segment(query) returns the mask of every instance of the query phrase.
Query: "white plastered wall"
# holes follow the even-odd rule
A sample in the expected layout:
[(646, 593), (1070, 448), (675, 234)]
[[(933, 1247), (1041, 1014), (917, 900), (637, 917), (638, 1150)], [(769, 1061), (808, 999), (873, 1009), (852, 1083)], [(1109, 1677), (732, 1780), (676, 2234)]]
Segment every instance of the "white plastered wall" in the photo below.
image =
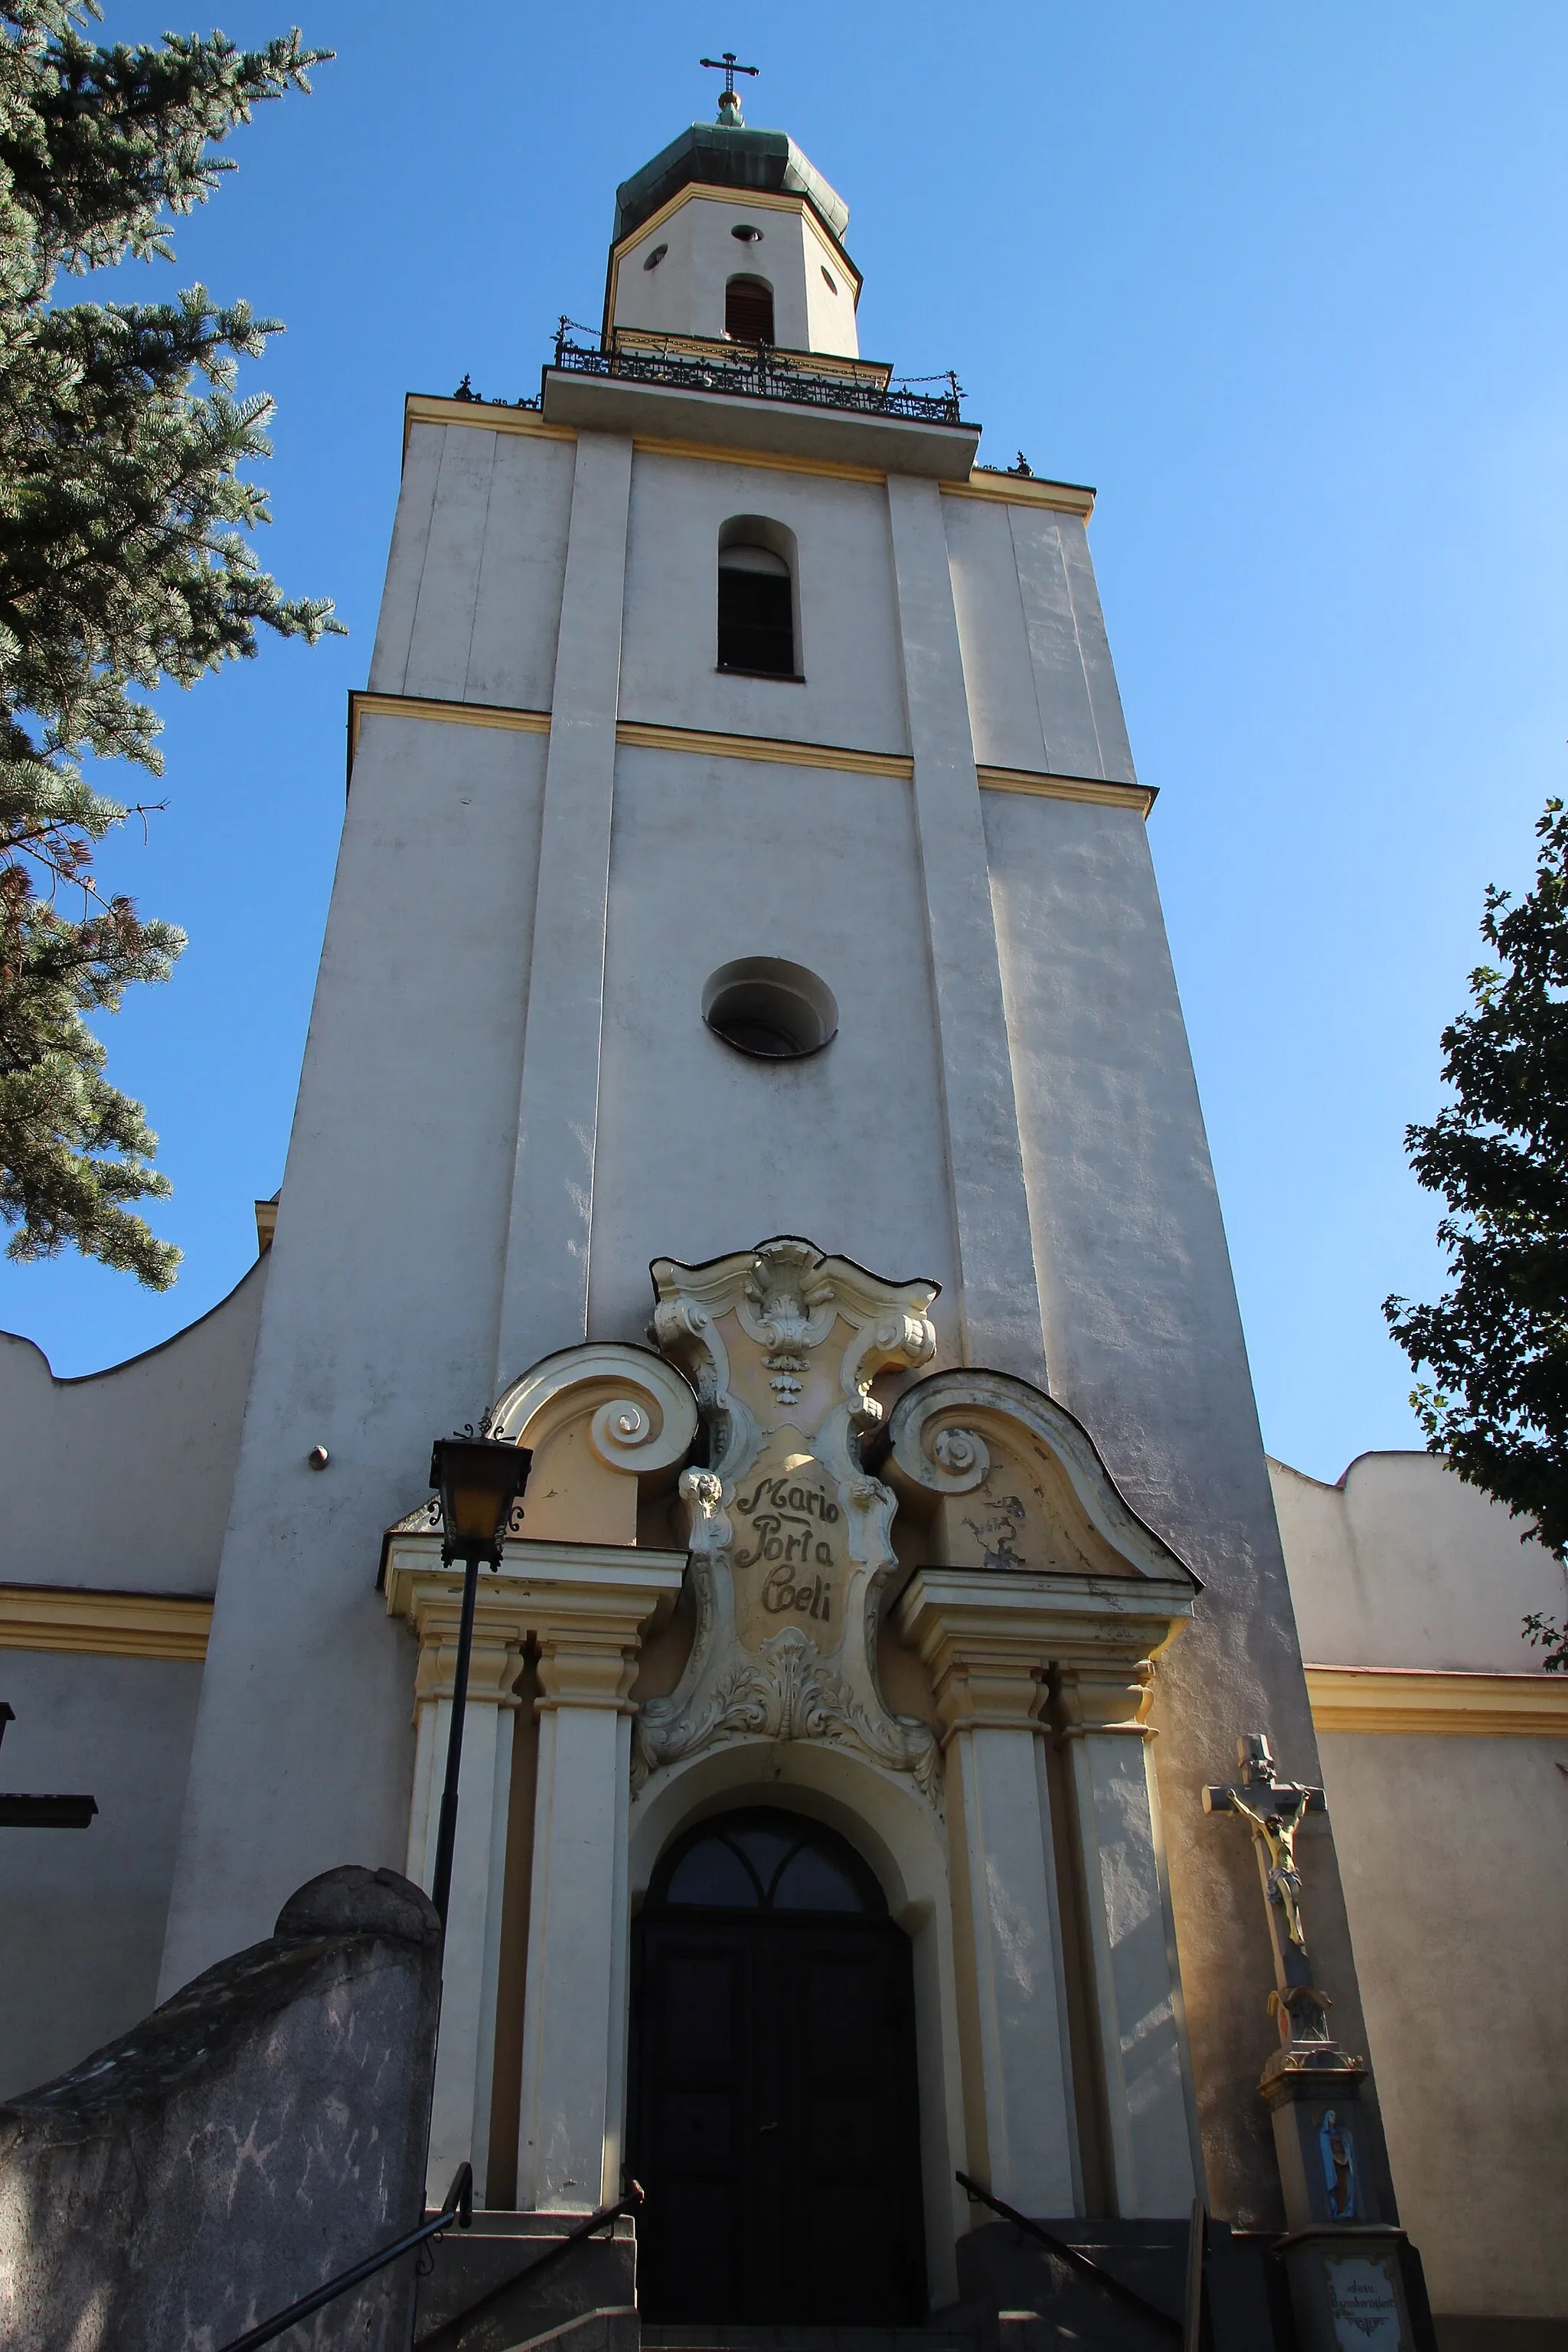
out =
[[(853, 280), (802, 199), (777, 200), (691, 188), (671, 211), (642, 232), (618, 258), (613, 324), (641, 331), (716, 339), (725, 333), (725, 291), (729, 279), (740, 275), (762, 278), (774, 292), (774, 343), (782, 350), (858, 357)], [(731, 233), (739, 226), (762, 232), (756, 239), (738, 240)], [(667, 251), (652, 270), (644, 265), (660, 245)], [(830, 293), (821, 273), (829, 269), (837, 289)]]
[(1560, 2224), (1568, 2172), (1568, 2014), (1553, 1990), (1568, 1939), (1568, 1787), (1562, 1738), (1418, 1737), (1330, 1732), (1320, 1736), (1323, 1780), (1335, 1829), (1402, 2221), (1422, 2254), (1434, 2310), (1440, 2315), (1568, 2318), (1568, 2244)]
[[(371, 713), (363, 721), (289, 1157), (208, 1657), (163, 1978), (164, 1990), (270, 1927), (280, 1902), (310, 1875), (346, 1861), (404, 1867), (412, 1758), (413, 1641), (389, 1626), (374, 1582), (379, 1535), (422, 1494), (432, 1435), (472, 1421), (493, 1394), (496, 1328), (515, 1139), (545, 737)], [(332, 1458), (319, 1476), (305, 1457), (320, 1443)]]
[[(886, 494), (878, 484), (839, 481), (773, 468), (639, 452), (633, 462), (619, 711), (622, 719), (897, 754), (908, 751)], [(805, 683), (717, 672), (717, 562), (721, 528), (730, 518), (761, 516), (783, 525), (795, 541), (800, 635), (795, 660)]]
[[(907, 783), (899, 779), (623, 748), (617, 764), (590, 1315), (593, 1328), (637, 1338), (651, 1308), (648, 1260), (665, 1253), (694, 1263), (781, 1231), (830, 1238), (833, 1248), (868, 1265), (952, 1284), (952, 1255), (928, 980)], [(840, 1008), (840, 1034), (824, 1053), (775, 1066), (736, 1052), (703, 1025), (702, 984), (724, 962), (756, 954), (803, 963), (828, 983)], [(951, 1346), (947, 1302), (939, 1298), (933, 1316)]]
[[(1556, 2223), (1568, 2178), (1568, 2016), (1549, 1988), (1568, 1936), (1568, 1738), (1470, 1735), (1456, 1715), (1452, 1736), (1337, 1730), (1320, 1734), (1323, 1777), (1341, 1859), (1402, 2218), (1422, 2252), (1434, 2308), (1444, 2315), (1561, 2320), (1568, 2316), (1568, 2242)], [(1521, 1523), (1428, 1453), (1380, 1452), (1361, 1455), (1332, 1487), (1274, 1461), (1269, 1468), (1305, 1654), (1316, 1664), (1448, 1674), (1516, 1675), (1540, 1669), (1521, 1626), (1530, 1610), (1561, 1622), (1568, 1610), (1568, 1579), (1540, 1544), (1521, 1541)]]
[[(153, 2004), (202, 1668), (195, 1660), (7, 1648), (0, 1627), (0, 1698), (16, 1709), (0, 1756), (0, 1778), (14, 1790), (92, 1794), (100, 1809), (87, 1831), (35, 1830), (5, 1832), (5, 1894), (0, 1911), (0, 2097), (39, 2084), (135, 2023)], [(4, 1581), (64, 1589), (205, 1597), (215, 1589), (268, 1260), (260, 1259), (220, 1305), (166, 1343), (128, 1362), (88, 1377), (60, 1381), (32, 1342), (0, 1334), (0, 1465), (7, 1502)], [(72, 1638), (91, 1641), (90, 1612)]]
[(1568, 1580), (1560, 1563), (1539, 1543), (1521, 1540), (1527, 1525), (1452, 1472), (1441, 1456), (1391, 1450), (1358, 1456), (1337, 1486), (1329, 1486), (1277, 1462), (1269, 1466), (1303, 1653), (1312, 1663), (1464, 1671), (1525, 1672), (1540, 1668), (1541, 1655), (1525, 1643), (1521, 1620), (1531, 1610), (1560, 1622), (1568, 1610)]
[(100, 1810), (87, 1830), (6, 1830), (5, 1894), (0, 1911), (0, 2100), (38, 2086), (136, 2024), (154, 2005), (180, 1816), (202, 1675), (200, 1664), (183, 1660), (0, 1650), (0, 1695), (16, 1708), (0, 1761), (6, 1788), (26, 1791), (90, 1793)]
[(1036, 506), (949, 496), (942, 505), (975, 757), (982, 764), (1124, 782), (1136, 779), (1083, 522), (1078, 516)]
[(372, 691), (540, 710), (550, 707), (574, 472), (571, 441), (477, 428), (416, 425), (410, 431), (392, 551), (369, 680)]
[[(1052, 1393), (1089, 1428), (1123, 1496), (1205, 1582), (1189, 1630), (1163, 1660), (1152, 1719), (1159, 1733), (1154, 1753), (1212, 2210), (1237, 2225), (1275, 2226), (1277, 2169), (1257, 2075), (1277, 2040), (1268, 2011), (1273, 1969), (1250, 1851), (1200, 1809), (1203, 1784), (1229, 1779), (1240, 1734), (1266, 1729), (1286, 1773), (1316, 1779), (1317, 1749), (1215, 1182), (1143, 820), (1132, 810), (988, 790), (982, 793)], [(1354, 1964), (1329, 1827), (1311, 1822), (1301, 1843), (1316, 1959), (1347, 2040), (1363, 2035)]]

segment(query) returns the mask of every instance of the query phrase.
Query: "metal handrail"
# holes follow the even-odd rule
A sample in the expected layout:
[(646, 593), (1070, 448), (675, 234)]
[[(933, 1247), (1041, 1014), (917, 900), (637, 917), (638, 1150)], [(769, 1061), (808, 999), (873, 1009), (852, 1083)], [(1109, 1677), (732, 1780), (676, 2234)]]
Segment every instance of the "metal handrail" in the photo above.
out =
[(465, 2162), (458, 2168), (442, 2210), (418, 2227), (222, 2347), (222, 2352), (254, 2352), (402, 2256), (447, 2230), (455, 2222), (465, 2231), (471, 2226), (473, 2183), (471, 2164)]
[(433, 2352), (452, 2331), (467, 2326), (475, 2315), (497, 2303), (522, 2280), (531, 2279), (571, 2252), (575, 2246), (607, 2224), (638, 2210), (645, 2200), (645, 2191), (634, 2179), (621, 2200), (587, 2216), (534, 2260), (493, 2284), (476, 2299), (415, 2339), (414, 2352)]
[(1176, 2336), (1184, 2336), (1184, 2323), (1148, 2299), (1066, 2241), (995, 2197), (961, 2170), (953, 2176), (971, 2199), (984, 2204), (1032, 2237), (1089, 2279)]
[(614, 333), (595, 348), (571, 341), (564, 328), (556, 336), (553, 363), (556, 370), (679, 388), (765, 398), (825, 408), (962, 426), (962, 392), (955, 375), (949, 375), (947, 394), (924, 394), (900, 385), (879, 385), (816, 372), (763, 344), (736, 346), (734, 358), (652, 352), (623, 344)]

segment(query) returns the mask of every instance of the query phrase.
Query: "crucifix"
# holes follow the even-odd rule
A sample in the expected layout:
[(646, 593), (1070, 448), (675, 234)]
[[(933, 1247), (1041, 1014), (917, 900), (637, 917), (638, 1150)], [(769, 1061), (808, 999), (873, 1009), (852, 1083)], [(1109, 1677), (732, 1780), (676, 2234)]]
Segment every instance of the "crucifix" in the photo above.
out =
[[(99, 1809), (91, 1795), (33, 1795), (0, 1792), (0, 1826), (21, 1826), (87, 1828)], [(7, 1703), (0, 1701), (0, 1743), (4, 1738), (5, 1726), (15, 1719), (15, 1709)]]
[(1316, 2060), (1331, 2062), (1336, 2048), (1327, 2024), (1328, 1997), (1316, 1988), (1306, 1946), (1301, 1908), (1301, 1880), (1295, 1855), (1295, 1841), (1305, 1815), (1327, 1811), (1322, 1788), (1279, 1781), (1268, 1738), (1258, 1732), (1237, 1739), (1240, 1785), (1205, 1788), (1202, 1798), (1205, 1813), (1235, 1812), (1247, 1821), (1252, 1832), (1267, 1906), (1278, 1986), (1269, 2004), (1281, 2035), (1284, 2060), (1307, 2047)]
[(699, 61), (703, 68), (722, 71), (725, 75), (725, 87), (720, 97), (719, 122), (734, 127), (743, 127), (739, 97), (735, 89), (735, 74), (740, 73), (755, 77), (761, 71), (756, 67), (738, 64), (736, 52), (724, 52), (720, 59), (703, 58)]
[[(1282, 2044), (1266, 2061), (1258, 2088), (1269, 2112), (1288, 2231), (1276, 2250), (1283, 2259), (1301, 2343), (1318, 2346), (1351, 2342), (1345, 2323), (1392, 2352), (1414, 2352), (1416, 2342), (1401, 2269), (1400, 2231), (1382, 2218), (1389, 2184), (1374, 2119), (1362, 2111), (1367, 2066), (1333, 2039), (1328, 2021), (1329, 1997), (1315, 1985), (1306, 1945), (1295, 1842), (1306, 1814), (1327, 1812), (1322, 1789), (1279, 1780), (1268, 1738), (1256, 1732), (1237, 1739), (1238, 1782), (1203, 1790), (1205, 1813), (1236, 1812), (1248, 1824), (1257, 1854), (1272, 1946), (1277, 1990), (1268, 1997)], [(1354, 2312), (1343, 2294), (1352, 2267), (1356, 2274)], [(1345, 2242), (1353, 2231), (1353, 2263)]]

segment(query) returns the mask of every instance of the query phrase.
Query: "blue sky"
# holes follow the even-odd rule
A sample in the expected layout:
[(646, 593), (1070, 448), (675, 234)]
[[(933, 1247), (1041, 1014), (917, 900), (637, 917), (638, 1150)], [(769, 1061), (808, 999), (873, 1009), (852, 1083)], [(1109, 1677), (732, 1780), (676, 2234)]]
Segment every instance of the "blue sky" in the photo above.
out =
[[(714, 100), (697, 58), (732, 46), (764, 71), (744, 92), (751, 122), (787, 128), (850, 204), (864, 351), (916, 375), (956, 366), (987, 435), (983, 455), (1100, 487), (1092, 541), (1141, 774), (1161, 791), (1151, 828), (1270, 1450), (1331, 1480), (1363, 1449), (1415, 1443), (1407, 1368), (1378, 1314), (1385, 1292), (1432, 1294), (1436, 1206), (1408, 1176), (1401, 1130), (1436, 1105), (1439, 1029), (1461, 1005), (1485, 882), (1529, 883), (1534, 816), (1568, 779), (1563, 677), (1568, 478), (1563, 263), (1568, 15), (1559, 5), (815, 5), (574, 11), (478, 0), (448, 15), (392, 0), (311, 0), (305, 36), (337, 51), (311, 96), (264, 109), (229, 147), (241, 168), (177, 235), (177, 264), (118, 273), (139, 299), (197, 279), (289, 324), (247, 381), (279, 398), (264, 561), (290, 592), (332, 593), (353, 635), (311, 652), (279, 644), (165, 705), (168, 811), (113, 850), (111, 879), (193, 936), (171, 987), (140, 992), (107, 1030), (112, 1076), (146, 1101), (176, 1193), (153, 1214), (187, 1258), (166, 1297), (79, 1260), (0, 1269), (0, 1325), (37, 1339), (62, 1376), (90, 1370), (153, 1344), (216, 1303), (255, 1254), (251, 1201), (279, 1185), (342, 805), (346, 692), (364, 680), (395, 499), (405, 391), (532, 392), (556, 315), (597, 316), (615, 185)], [(155, 37), (169, 9), (106, 0), (109, 37)], [(244, 42), (283, 27), (286, 12), (245, 4), (221, 19)]]

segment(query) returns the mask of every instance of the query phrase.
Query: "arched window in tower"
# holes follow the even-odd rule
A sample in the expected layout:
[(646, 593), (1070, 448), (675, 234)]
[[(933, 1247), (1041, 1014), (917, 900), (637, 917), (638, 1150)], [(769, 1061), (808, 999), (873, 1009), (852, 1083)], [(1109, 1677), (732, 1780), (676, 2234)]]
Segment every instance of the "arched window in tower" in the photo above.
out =
[(731, 278), (726, 286), (725, 332), (731, 339), (750, 343), (773, 345), (774, 339), (773, 291), (768, 282), (753, 276), (742, 275)]
[(721, 529), (718, 560), (718, 669), (791, 678), (797, 677), (795, 614), (795, 545), (793, 533), (764, 517), (734, 517)]

